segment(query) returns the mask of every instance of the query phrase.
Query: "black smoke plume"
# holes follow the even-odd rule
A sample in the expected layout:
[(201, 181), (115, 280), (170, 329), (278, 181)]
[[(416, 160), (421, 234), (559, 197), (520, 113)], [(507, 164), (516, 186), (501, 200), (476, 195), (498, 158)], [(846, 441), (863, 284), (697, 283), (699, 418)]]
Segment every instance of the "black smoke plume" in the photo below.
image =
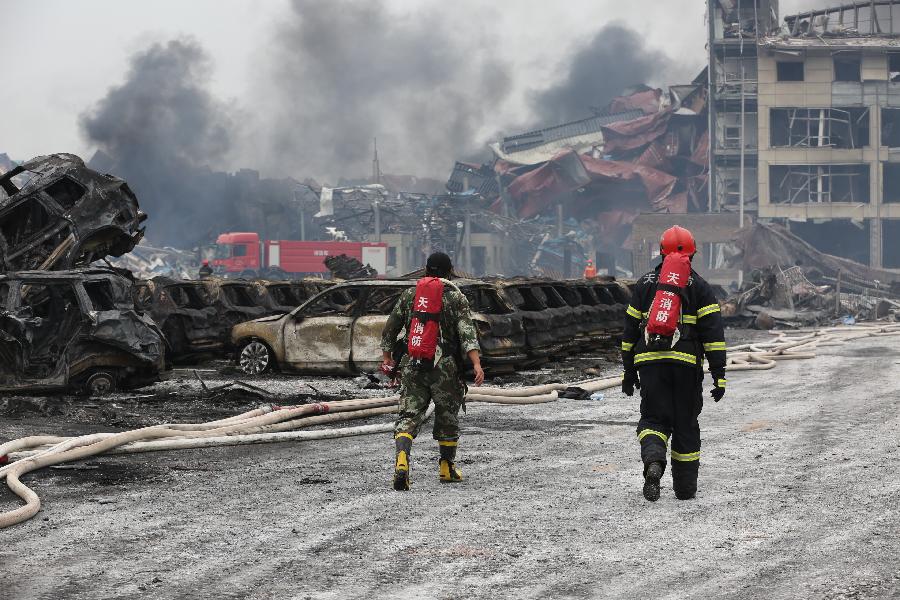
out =
[(612, 23), (601, 28), (589, 43), (568, 60), (564, 68), (565, 74), (557, 84), (535, 94), (532, 104), (538, 126), (555, 124), (583, 118), (590, 115), (590, 107), (603, 108), (614, 98), (630, 87), (642, 84), (654, 84), (661, 85), (678, 82), (676, 77), (685, 71), (675, 66), (670, 58), (661, 52), (647, 48), (639, 34), (623, 25)]
[(214, 218), (218, 221), (233, 219), (232, 204), (225, 202), (228, 187), (206, 167), (219, 164), (230, 150), (233, 142), (233, 121), (230, 109), (216, 100), (207, 89), (211, 63), (202, 48), (195, 41), (182, 39), (155, 44), (132, 57), (124, 83), (111, 89), (92, 109), (81, 116), (81, 125), (86, 137), (114, 161), (106, 169), (126, 179), (137, 195), (143, 208), (149, 215), (149, 237), (152, 241), (183, 246), (202, 239), (197, 230)]
[(367, 175), (372, 172), (373, 138), (377, 138), (383, 172), (445, 177), (456, 158), (485, 147), (479, 131), (511, 90), (507, 66), (493, 56), (487, 22), (482, 36), (478, 20), (467, 21), (466, 30), (457, 34), (437, 13), (415, 12), (412, 16), (393, 13), (380, 2), (293, 0), (290, 13), (275, 36), (266, 60), (268, 77), (256, 114), (263, 123), (260, 140), (253, 146), (262, 150), (267, 169), (294, 173), (298, 171), (334, 181), (339, 176)]

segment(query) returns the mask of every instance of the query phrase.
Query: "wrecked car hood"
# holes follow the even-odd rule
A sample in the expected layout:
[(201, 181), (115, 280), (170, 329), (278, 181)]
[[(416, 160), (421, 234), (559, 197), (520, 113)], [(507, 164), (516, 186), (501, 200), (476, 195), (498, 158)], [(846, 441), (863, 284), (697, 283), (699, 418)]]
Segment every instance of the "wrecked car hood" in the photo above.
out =
[(95, 311), (92, 315), (96, 321), (90, 332), (91, 337), (110, 345), (130, 352), (133, 356), (149, 363), (159, 363), (163, 350), (160, 336), (153, 321), (149, 318), (132, 311)]

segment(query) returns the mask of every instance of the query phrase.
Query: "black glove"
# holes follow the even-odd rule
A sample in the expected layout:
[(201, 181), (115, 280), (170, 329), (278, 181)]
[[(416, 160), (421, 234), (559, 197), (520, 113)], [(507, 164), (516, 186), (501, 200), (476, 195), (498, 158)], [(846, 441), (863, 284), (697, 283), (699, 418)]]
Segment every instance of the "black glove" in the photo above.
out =
[(715, 402), (719, 401), (724, 397), (725, 393), (726, 381), (724, 373), (717, 373), (713, 375), (714, 388), (711, 391), (711, 395)]
[(637, 369), (632, 369), (630, 370), (626, 369), (623, 375), (622, 386), (622, 392), (629, 397), (633, 396), (635, 388), (640, 389), (640, 383)]

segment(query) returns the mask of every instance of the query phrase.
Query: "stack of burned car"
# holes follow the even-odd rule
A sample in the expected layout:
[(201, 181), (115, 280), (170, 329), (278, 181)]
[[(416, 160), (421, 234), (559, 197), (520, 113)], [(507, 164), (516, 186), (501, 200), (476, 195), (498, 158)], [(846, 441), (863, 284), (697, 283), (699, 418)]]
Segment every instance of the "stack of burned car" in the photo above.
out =
[(90, 263), (109, 256), (120, 256), (132, 250), (143, 235), (142, 223), (147, 216), (139, 210), (136, 198), (123, 179), (89, 170), (80, 158), (69, 154), (58, 154), (34, 158), (0, 176), (0, 270), (5, 274), (0, 275), (0, 390), (22, 392), (68, 389), (100, 394), (116, 389), (136, 387), (156, 380), (163, 365), (164, 344), (162, 334), (153, 321), (136, 310), (132, 298), (130, 273), (108, 268), (89, 268)]
[[(627, 288), (614, 281), (558, 281), (521, 279), (488, 281), (457, 279), (455, 283), (468, 299), (479, 336), (484, 368), (495, 373), (533, 366), (573, 353), (598, 347), (609, 342), (620, 326), (628, 296)], [(274, 368), (285, 371), (346, 374), (376, 370), (381, 360), (381, 334), (387, 319), (399, 296), (404, 290), (415, 286), (415, 280), (367, 280), (342, 283), (323, 291), (289, 313), (241, 323), (231, 330), (231, 344), (236, 350), (237, 365), (247, 374), (259, 374)]]

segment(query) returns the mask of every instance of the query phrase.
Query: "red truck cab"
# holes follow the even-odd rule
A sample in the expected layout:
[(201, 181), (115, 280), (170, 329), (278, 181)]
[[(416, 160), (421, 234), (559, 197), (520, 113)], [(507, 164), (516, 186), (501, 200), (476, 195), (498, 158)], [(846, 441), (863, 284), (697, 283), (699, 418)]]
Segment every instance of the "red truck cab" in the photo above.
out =
[(236, 233), (224, 233), (218, 236), (216, 243), (216, 250), (212, 264), (216, 272), (227, 274), (238, 274), (248, 277), (256, 277), (261, 271), (261, 246), (258, 234), (246, 232), (238, 232)]

